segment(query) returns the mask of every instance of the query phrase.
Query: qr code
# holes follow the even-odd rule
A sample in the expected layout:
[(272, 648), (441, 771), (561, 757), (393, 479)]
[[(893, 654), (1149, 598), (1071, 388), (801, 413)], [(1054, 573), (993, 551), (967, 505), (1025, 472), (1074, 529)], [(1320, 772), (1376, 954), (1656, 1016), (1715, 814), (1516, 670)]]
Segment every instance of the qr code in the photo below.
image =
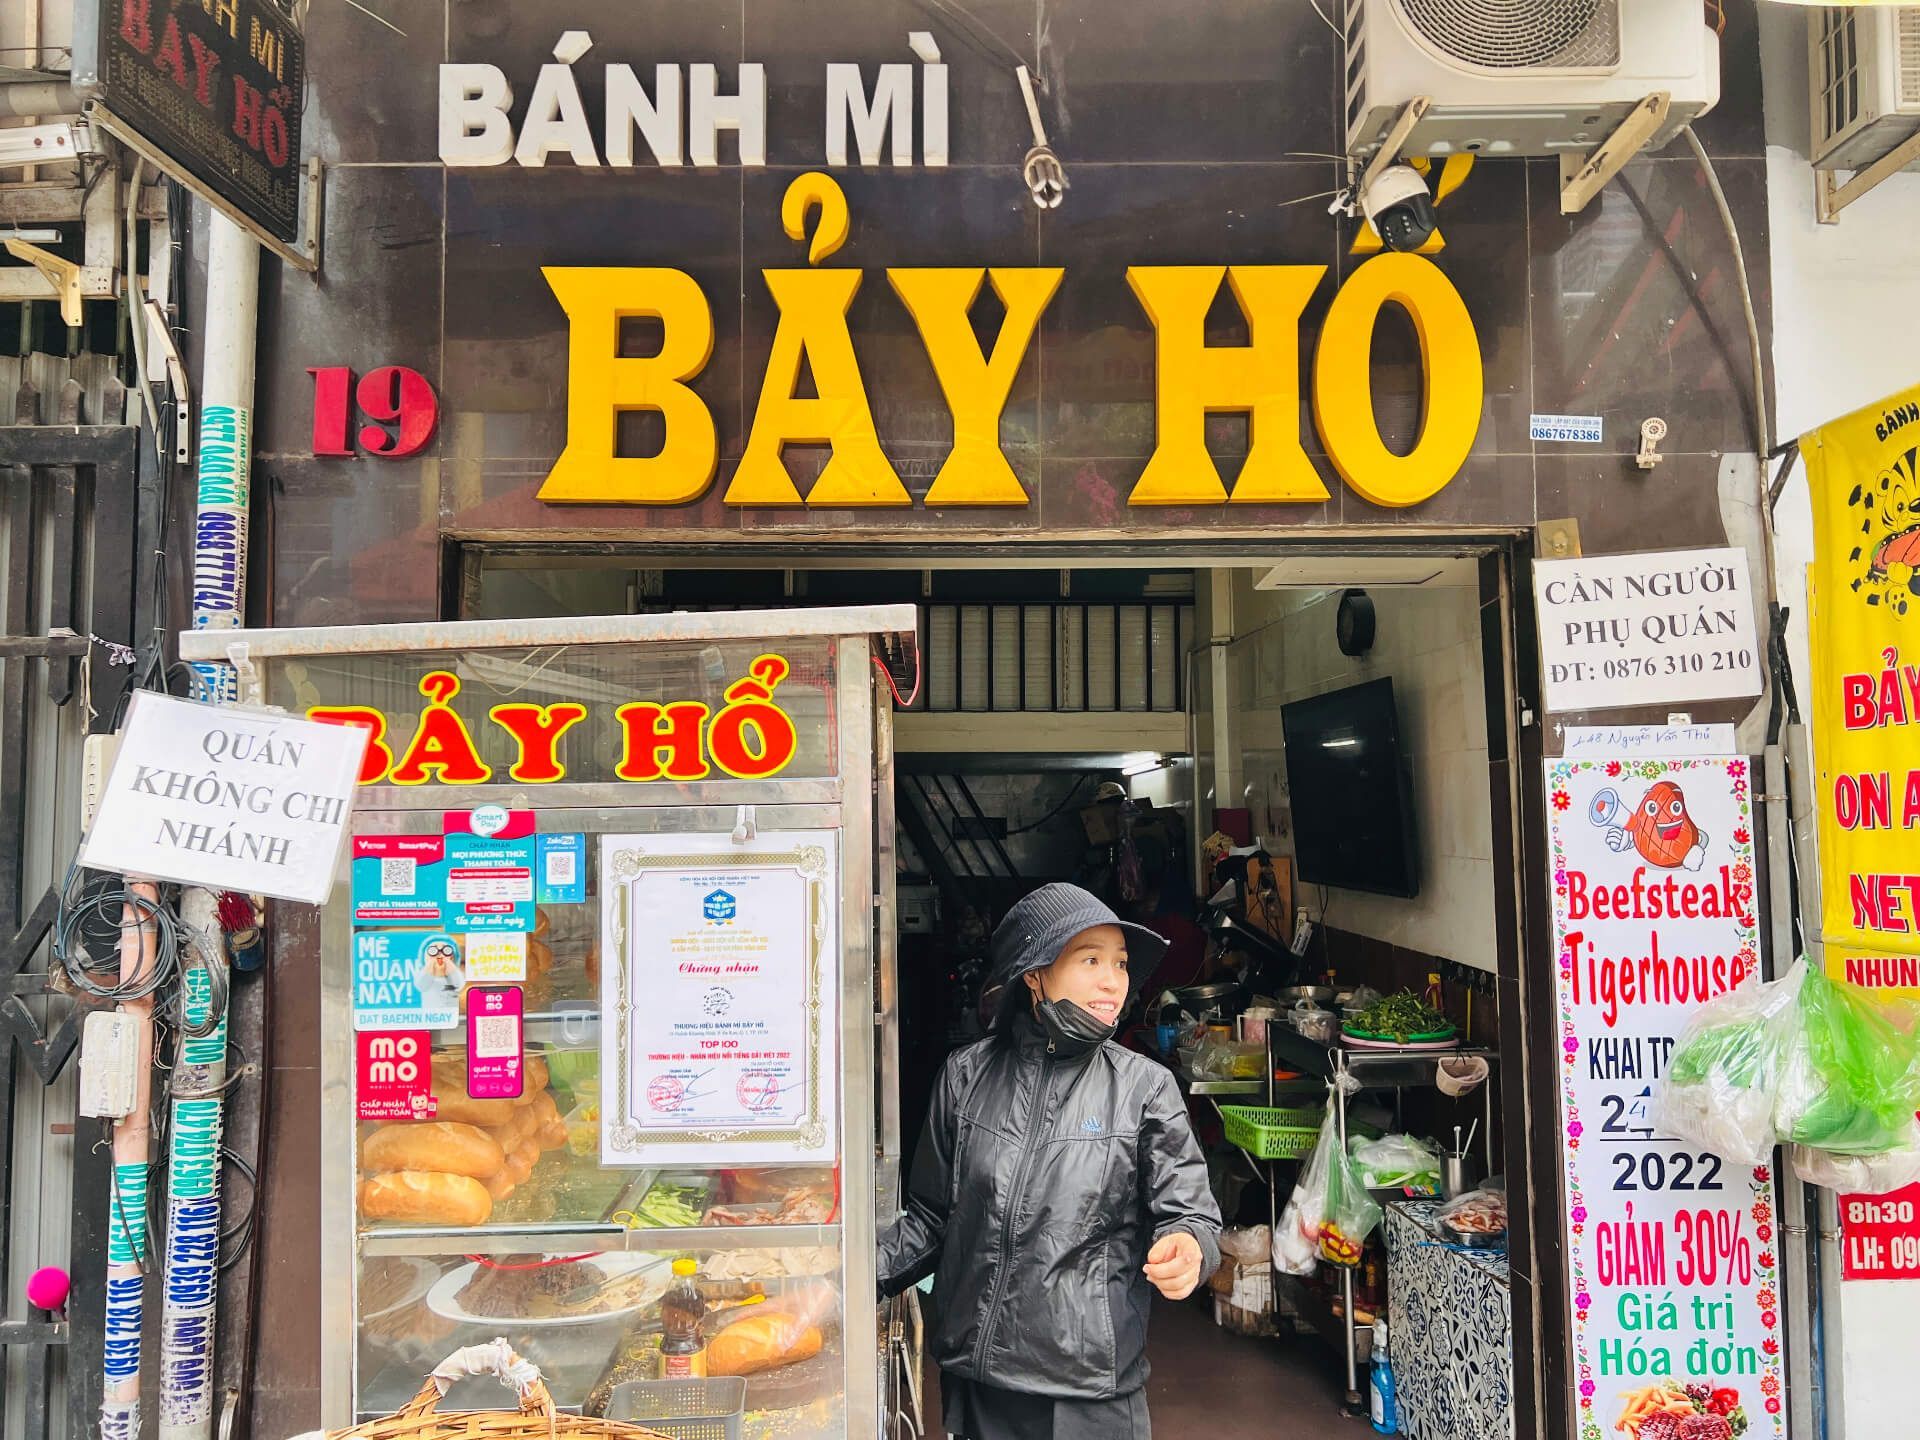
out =
[(382, 857), (380, 864), (380, 878), (381, 894), (389, 896), (409, 896), (415, 893), (416, 860), (410, 857)]
[(547, 855), (546, 883), (549, 888), (568, 887), (575, 883), (576, 875), (576, 855), (571, 851), (556, 850)]
[(495, 1059), (518, 1054), (520, 1047), (520, 1023), (514, 1016), (493, 1016), (489, 1017), (474, 1017), (472, 1045), (474, 1055), (479, 1058)]

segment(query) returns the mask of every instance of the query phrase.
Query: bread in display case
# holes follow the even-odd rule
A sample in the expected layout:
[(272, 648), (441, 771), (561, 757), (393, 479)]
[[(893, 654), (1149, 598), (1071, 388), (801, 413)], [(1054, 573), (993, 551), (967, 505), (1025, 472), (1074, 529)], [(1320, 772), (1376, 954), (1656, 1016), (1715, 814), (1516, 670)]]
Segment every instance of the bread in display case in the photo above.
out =
[[(706, 1314), (701, 1326), (706, 1375), (743, 1377), (747, 1385), (743, 1436), (803, 1440), (844, 1434), (842, 1280), (837, 1246), (736, 1249), (697, 1248), (683, 1252), (520, 1252), (474, 1255), (363, 1257), (357, 1278), (362, 1316), (357, 1343), (361, 1388), (355, 1409), (363, 1418), (387, 1413), (413, 1396), (422, 1374), (453, 1349), (500, 1337), (539, 1368), (558, 1406), (577, 1413), (604, 1416), (619, 1384), (661, 1378), (662, 1307), (676, 1253), (692, 1257)], [(483, 1379), (456, 1384), (442, 1408), (456, 1410), (500, 1405), (503, 1393)]]
[[(889, 713), (876, 705), (875, 634), (912, 644), (912, 607), (870, 610), (614, 617), (247, 633), (262, 703), (376, 730), (352, 820), (350, 870), (320, 914), (322, 1218), (320, 1422), (331, 1429), (386, 1415), (413, 1398), (427, 1372), (454, 1349), (503, 1338), (540, 1369), (557, 1404), (571, 1411), (626, 1405), (660, 1372), (661, 1312), (677, 1256), (696, 1260), (711, 1376), (745, 1392), (746, 1436), (868, 1437), (883, 1428), (873, 1244), (877, 1218), (892, 1213), (897, 1158), (891, 934), (870, 924), (892, 882), (891, 838)], [(445, 1399), (447, 1411), (512, 1403), (492, 1382), (470, 1380)]]

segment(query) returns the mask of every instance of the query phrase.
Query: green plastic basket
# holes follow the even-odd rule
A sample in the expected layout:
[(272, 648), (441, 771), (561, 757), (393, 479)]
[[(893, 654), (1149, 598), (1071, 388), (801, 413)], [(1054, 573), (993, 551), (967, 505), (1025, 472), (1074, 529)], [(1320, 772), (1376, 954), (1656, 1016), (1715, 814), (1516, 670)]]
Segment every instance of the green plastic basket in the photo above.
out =
[(1226, 1138), (1256, 1158), (1273, 1160), (1305, 1157), (1314, 1149), (1324, 1117), (1324, 1108), (1280, 1108), (1222, 1105), (1220, 1109)]

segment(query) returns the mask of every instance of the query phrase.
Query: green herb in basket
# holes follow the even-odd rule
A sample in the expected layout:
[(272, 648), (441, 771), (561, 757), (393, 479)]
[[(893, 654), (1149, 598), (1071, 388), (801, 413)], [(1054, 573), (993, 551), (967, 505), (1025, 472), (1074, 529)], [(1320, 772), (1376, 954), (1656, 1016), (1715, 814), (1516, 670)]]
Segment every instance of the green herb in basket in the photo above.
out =
[(1376, 1001), (1364, 1009), (1347, 1024), (1348, 1031), (1370, 1037), (1389, 1038), (1404, 1044), (1417, 1036), (1430, 1036), (1453, 1028), (1445, 1016), (1409, 989)]

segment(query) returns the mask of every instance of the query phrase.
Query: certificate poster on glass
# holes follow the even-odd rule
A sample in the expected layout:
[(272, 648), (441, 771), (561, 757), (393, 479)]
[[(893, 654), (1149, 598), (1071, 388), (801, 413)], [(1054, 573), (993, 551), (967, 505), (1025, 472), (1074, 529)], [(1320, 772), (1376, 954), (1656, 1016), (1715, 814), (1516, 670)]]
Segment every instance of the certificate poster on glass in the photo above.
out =
[(675, 1164), (713, 1166), (832, 1161), (835, 1157), (839, 1018), (838, 835), (832, 830), (768, 831), (740, 844), (727, 835), (610, 835), (601, 837), (603, 968), (602, 1075), (602, 1165)]

